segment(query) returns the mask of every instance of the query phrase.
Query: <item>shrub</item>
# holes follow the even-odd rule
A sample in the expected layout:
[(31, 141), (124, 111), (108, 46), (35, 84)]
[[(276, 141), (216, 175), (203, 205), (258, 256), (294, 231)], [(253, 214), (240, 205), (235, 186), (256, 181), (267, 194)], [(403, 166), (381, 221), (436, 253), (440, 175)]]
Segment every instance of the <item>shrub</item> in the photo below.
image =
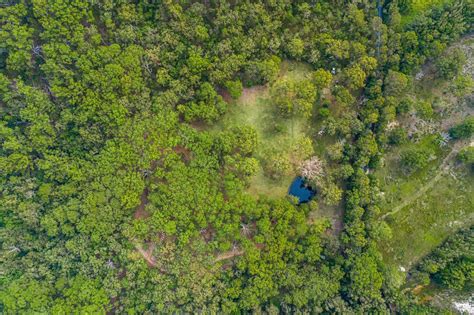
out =
[(233, 81), (228, 81), (225, 83), (225, 87), (226, 87), (230, 95), (233, 99), (238, 99), (241, 95), (243, 90), (243, 86), (240, 80), (237, 80)]
[(473, 164), (474, 166), (474, 147), (470, 146), (470, 147), (465, 148), (459, 152), (458, 157), (461, 161), (467, 164)]
[(330, 113), (330, 110), (328, 108), (324, 107), (319, 109), (319, 114), (322, 118), (326, 118), (329, 117)]
[(474, 132), (474, 117), (469, 117), (462, 123), (456, 126), (451, 128), (449, 131), (450, 136), (455, 139), (465, 139), (471, 137), (471, 136)]
[(461, 97), (468, 95), (472, 93), (473, 93), (474, 87), (474, 81), (470, 76), (460, 75), (454, 80), (453, 85), (451, 88), (452, 91), (456, 96)]
[(439, 76), (444, 79), (449, 80), (459, 74), (462, 68), (462, 67), (466, 60), (466, 56), (464, 54), (461, 49), (457, 48), (458, 49), (453, 49), (450, 53), (445, 55), (441, 57), (437, 60), (436, 65), (437, 71)]
[(431, 103), (430, 103), (426, 101), (420, 101), (416, 104), (416, 108), (418, 115), (422, 118), (427, 119), (432, 117), (433, 115), (433, 109)]
[(284, 176), (291, 174), (292, 168), (292, 166), (288, 158), (279, 154), (272, 154), (268, 161), (264, 166), (264, 170), (266, 174), (267, 175), (273, 179), (277, 180)]
[(410, 112), (410, 110), (414, 107), (414, 103), (412, 99), (408, 98), (404, 98), (398, 105), (396, 109), (397, 114), (404, 114)]
[(337, 205), (340, 201), (342, 197), (342, 190), (335, 184), (329, 181), (327, 181), (321, 185), (321, 193), (324, 203), (328, 205)]
[(403, 144), (404, 142), (405, 144), (408, 139), (408, 135), (407, 132), (404, 128), (400, 127), (393, 129), (389, 134), (389, 135), (388, 139), (390, 144), (397, 145)]
[(426, 148), (420, 147), (416, 147), (407, 150), (402, 153), (401, 160), (402, 165), (406, 171), (411, 172), (421, 169), (427, 165), (429, 161), (430, 155), (434, 152), (431, 150)]

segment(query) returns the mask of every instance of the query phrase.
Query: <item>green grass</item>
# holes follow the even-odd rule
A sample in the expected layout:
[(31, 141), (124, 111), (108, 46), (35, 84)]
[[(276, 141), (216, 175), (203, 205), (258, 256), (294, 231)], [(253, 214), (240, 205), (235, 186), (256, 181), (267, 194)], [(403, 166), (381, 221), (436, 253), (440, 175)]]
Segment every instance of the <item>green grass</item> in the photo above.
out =
[(411, 266), (438, 246), (450, 235), (462, 227), (470, 225), (474, 222), (474, 178), (464, 166), (452, 172), (456, 178), (449, 173), (422, 197), (386, 219), (392, 229), (393, 237), (388, 241), (382, 242), (379, 246), (387, 263), (391, 265), (402, 266), (406, 268)]
[[(250, 125), (256, 130), (258, 137), (258, 148), (255, 154), (261, 165), (265, 162), (267, 151), (272, 148), (276, 148), (283, 154), (290, 154), (292, 145), (300, 138), (308, 134), (308, 130), (310, 130), (310, 122), (303, 118), (286, 119), (279, 117), (275, 110), (270, 98), (270, 86), (257, 86), (244, 90), (241, 97), (229, 105), (229, 110), (213, 129), (217, 131), (223, 130), (232, 126), (241, 125)], [(276, 198), (285, 196), (292, 180), (296, 174), (285, 176), (278, 180), (271, 179), (265, 175), (262, 166), (257, 173), (251, 180), (248, 191), (253, 194), (258, 195), (262, 194), (267, 196)], [(309, 65), (302, 63), (283, 61), (280, 73), (278, 80), (285, 79), (300, 80), (305, 78), (311, 73), (311, 69)], [(278, 125), (281, 130), (276, 130)]]
[[(441, 148), (436, 142), (436, 136), (431, 135), (422, 139), (417, 143), (408, 143), (395, 148), (385, 156), (385, 165), (378, 170), (375, 174), (380, 182), (382, 191), (384, 191), (384, 197), (381, 203), (381, 214), (389, 212), (400, 202), (405, 198), (413, 194), (426, 182), (435, 175), (443, 159), (451, 148)], [(434, 152), (433, 159), (429, 162), (428, 166), (411, 174), (407, 175), (401, 170), (400, 165), (399, 157), (402, 152), (411, 147), (422, 147), (430, 149)]]
[[(456, 165), (447, 172), (424, 194), (395, 213), (386, 217), (386, 221), (392, 230), (392, 236), (390, 240), (380, 242), (379, 247), (387, 264), (397, 269), (400, 265), (407, 269), (438, 246), (451, 234), (463, 227), (474, 223), (474, 176), (464, 165)], [(402, 202), (415, 194), (439, 172), (443, 160), (451, 149), (450, 147), (440, 148), (436, 143), (436, 136), (426, 136), (418, 144), (409, 143), (395, 148), (386, 154), (385, 165), (374, 174), (379, 180), (381, 189), (384, 193), (380, 206), (382, 215), (391, 211)], [(433, 160), (424, 168), (407, 176), (400, 168), (399, 156), (402, 151), (412, 146), (431, 148), (434, 152)]]

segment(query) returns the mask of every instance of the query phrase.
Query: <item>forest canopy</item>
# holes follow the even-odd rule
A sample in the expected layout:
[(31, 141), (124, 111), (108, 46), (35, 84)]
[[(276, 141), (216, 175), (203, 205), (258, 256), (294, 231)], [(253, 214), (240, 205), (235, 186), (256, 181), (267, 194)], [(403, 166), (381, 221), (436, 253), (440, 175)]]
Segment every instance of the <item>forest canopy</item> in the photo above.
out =
[[(406, 313), (432, 310), (401, 289), (384, 263), (376, 243), (393, 233), (379, 218), (380, 188), (371, 171), (381, 167), (386, 148), (408, 142), (408, 132), (390, 127), (395, 118), (415, 108), (426, 120), (433, 115), (432, 103), (413, 103), (404, 95), (423, 64), (436, 61), (436, 74), (442, 80), (456, 80), (469, 92), (469, 79), (459, 79), (465, 56), (459, 51), (446, 55), (445, 48), (472, 30), (474, 6), (470, 1), (432, 1), (425, 6), (411, 0), (373, 1), (154, 1), (10, 0), (0, 5), (0, 313), (8, 314), (27, 313), (260, 313)], [(465, 288), (473, 278), (472, 257), (452, 254), (457, 248), (465, 248), (472, 234), (468, 229), (461, 236), (451, 239), (418, 266), (419, 271), (451, 288)], [(252, 193), (253, 180), (262, 176), (269, 182), (294, 177), (310, 166), (307, 181), (316, 191), (316, 200), (300, 204), (293, 198)], [(271, 104), (261, 125), (242, 123), (227, 125), (222, 121), (253, 91), (263, 91)], [(401, 153), (401, 164), (410, 174), (426, 166), (433, 151), (414, 147)], [(449, 130), (450, 138), (468, 139), (473, 133), (472, 116)], [(304, 64), (305, 72), (298, 77), (284, 74), (293, 63)], [(320, 214), (333, 208), (339, 217), (335, 222)], [(269, 134), (285, 141), (262, 146)], [(467, 150), (461, 158), (471, 161)]]

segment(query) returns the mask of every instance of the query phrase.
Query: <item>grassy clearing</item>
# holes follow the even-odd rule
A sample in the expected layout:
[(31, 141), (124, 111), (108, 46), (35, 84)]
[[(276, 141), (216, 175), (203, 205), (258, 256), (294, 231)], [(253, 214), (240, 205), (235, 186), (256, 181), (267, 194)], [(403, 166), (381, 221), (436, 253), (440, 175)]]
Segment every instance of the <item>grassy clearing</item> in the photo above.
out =
[[(450, 150), (448, 147), (442, 149), (437, 143), (436, 136), (431, 135), (424, 138), (417, 144), (410, 143), (397, 147), (387, 154), (385, 161), (385, 166), (377, 171), (376, 175), (381, 184), (381, 187), (384, 193), (384, 197), (381, 203), (382, 215), (390, 211), (406, 198), (413, 194), (430, 179), (435, 176), (443, 159)], [(427, 148), (431, 149), (434, 153), (428, 166), (409, 175), (407, 175), (400, 170), (400, 153), (409, 148), (414, 146)]]
[(464, 166), (459, 166), (446, 174), (445, 178), (436, 185), (423, 196), (394, 215), (387, 217), (387, 222), (392, 229), (393, 236), (389, 241), (380, 243), (380, 248), (387, 263), (399, 266), (409, 267), (444, 241), (446, 237), (465, 226), (471, 225), (474, 221), (474, 178)]
[[(270, 99), (269, 86), (257, 86), (248, 89), (244, 89), (241, 97), (229, 105), (229, 110), (214, 128), (217, 131), (238, 125), (250, 125), (256, 130), (259, 141), (256, 157), (262, 165), (265, 161), (267, 152), (273, 148), (277, 148), (281, 154), (289, 154), (292, 147), (298, 139), (309, 134), (310, 126), (310, 122), (303, 118), (287, 119), (281, 118), (275, 111), (275, 109)], [(296, 174), (285, 176), (278, 180), (271, 179), (265, 175), (262, 166), (257, 173), (252, 179), (250, 183), (249, 192), (256, 195), (262, 194), (267, 196), (276, 198), (285, 196), (292, 180)], [(312, 72), (310, 66), (302, 63), (283, 61), (281, 71), (278, 80), (286, 79), (295, 80), (300, 80), (305, 78)]]

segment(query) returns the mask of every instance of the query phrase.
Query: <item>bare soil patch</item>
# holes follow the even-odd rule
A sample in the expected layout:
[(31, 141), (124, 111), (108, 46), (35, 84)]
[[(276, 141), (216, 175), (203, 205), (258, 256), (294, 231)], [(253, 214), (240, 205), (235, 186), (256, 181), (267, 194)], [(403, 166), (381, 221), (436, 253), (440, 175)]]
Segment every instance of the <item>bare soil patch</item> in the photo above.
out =
[(134, 214), (134, 219), (141, 219), (149, 217), (150, 215), (145, 209), (149, 201), (148, 198), (149, 191), (148, 188), (145, 188), (142, 193), (140, 197), (140, 204), (136, 209), (135, 213)]

